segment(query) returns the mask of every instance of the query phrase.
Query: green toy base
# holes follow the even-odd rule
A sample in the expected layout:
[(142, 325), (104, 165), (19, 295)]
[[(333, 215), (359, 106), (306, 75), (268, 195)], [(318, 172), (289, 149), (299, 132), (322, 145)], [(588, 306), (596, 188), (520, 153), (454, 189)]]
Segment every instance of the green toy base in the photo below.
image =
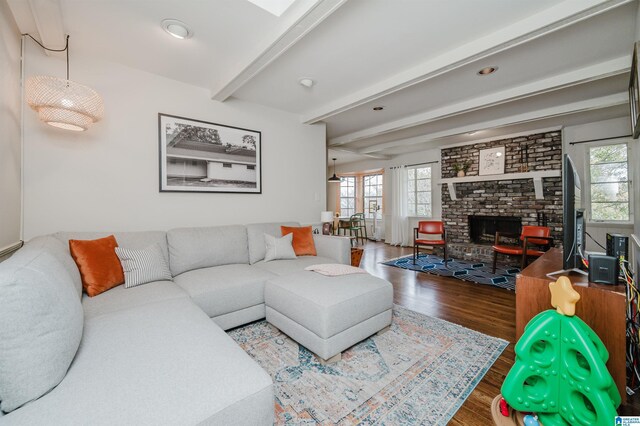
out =
[[(509, 412), (510, 416), (506, 417), (501, 414), (499, 405), (502, 394), (497, 395), (492, 402), (491, 407), (492, 418), (494, 422), (495, 426), (524, 426), (524, 415), (520, 412), (513, 409), (509, 406)], [(542, 426), (542, 423), (539, 424)]]

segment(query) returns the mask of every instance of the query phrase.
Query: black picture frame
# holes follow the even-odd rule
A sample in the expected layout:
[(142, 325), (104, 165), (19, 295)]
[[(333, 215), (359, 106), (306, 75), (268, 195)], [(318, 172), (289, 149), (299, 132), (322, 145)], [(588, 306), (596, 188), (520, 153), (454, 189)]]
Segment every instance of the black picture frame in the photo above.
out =
[(161, 113), (158, 116), (159, 160), (159, 192), (225, 193), (262, 194), (261, 144), (261, 131), (254, 130)]
[(639, 42), (635, 42), (634, 44), (628, 92), (629, 92), (629, 102), (632, 139), (637, 139), (640, 135), (640, 86), (639, 82), (640, 80), (638, 72), (639, 71), (638, 62), (638, 52)]

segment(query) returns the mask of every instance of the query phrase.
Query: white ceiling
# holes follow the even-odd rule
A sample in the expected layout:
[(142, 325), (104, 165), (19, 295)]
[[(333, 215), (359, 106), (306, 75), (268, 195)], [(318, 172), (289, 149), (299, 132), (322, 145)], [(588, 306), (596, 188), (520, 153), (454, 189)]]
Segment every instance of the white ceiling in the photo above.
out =
[[(279, 18), (246, 0), (7, 0), (21, 31), (36, 35), (50, 47), (62, 46), (65, 34), (70, 34), (74, 54), (93, 55), (211, 90), (212, 102), (221, 102), (232, 97), (299, 114), (303, 123), (325, 122), (327, 126), (329, 157), (338, 157), (338, 163), (370, 157), (383, 158), (474, 139), (466, 133), (479, 129), (483, 138), (549, 127), (572, 125), (627, 115), (626, 92), (632, 45), (635, 38), (638, 0), (297, 0)], [(159, 23), (168, 17), (186, 22), (195, 33), (189, 40), (177, 40), (164, 33)], [(497, 66), (498, 72), (481, 78), (475, 72), (488, 65)], [(312, 78), (317, 83), (309, 89), (297, 84), (301, 77)], [(384, 111), (371, 110), (380, 104)]]

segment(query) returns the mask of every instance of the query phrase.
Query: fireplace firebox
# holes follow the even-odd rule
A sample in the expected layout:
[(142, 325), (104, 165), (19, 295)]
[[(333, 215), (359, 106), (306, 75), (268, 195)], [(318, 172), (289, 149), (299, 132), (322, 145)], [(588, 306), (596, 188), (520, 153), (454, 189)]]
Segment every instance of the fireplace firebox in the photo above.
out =
[(494, 243), (496, 231), (505, 234), (520, 235), (522, 228), (522, 221), (520, 217), (508, 216), (492, 216), (468, 215), (469, 227), (469, 233), (471, 242), (478, 244), (490, 244)]

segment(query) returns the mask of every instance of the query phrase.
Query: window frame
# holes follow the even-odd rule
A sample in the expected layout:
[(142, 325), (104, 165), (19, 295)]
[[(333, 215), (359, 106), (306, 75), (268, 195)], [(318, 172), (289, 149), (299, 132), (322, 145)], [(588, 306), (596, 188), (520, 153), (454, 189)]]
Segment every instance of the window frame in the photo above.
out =
[[(379, 199), (380, 201), (378, 204), (380, 213), (382, 214), (384, 201), (384, 173), (379, 172), (373, 173), (363, 174), (362, 179), (362, 196), (363, 208), (362, 210), (364, 214), (366, 219), (374, 220), (377, 216), (374, 214), (370, 214), (368, 206), (367, 200), (375, 199)], [(373, 187), (380, 187), (380, 195), (372, 196), (366, 196), (366, 186)], [(373, 185), (367, 185), (366, 180), (369, 177), (380, 177), (380, 182)]]
[[(356, 176), (340, 176), (341, 181), (338, 190), (338, 204), (340, 208), (340, 217), (346, 217), (343, 212), (342, 205), (342, 198), (349, 199), (353, 199), (353, 212), (347, 215), (349, 217), (357, 212), (357, 180)], [(342, 197), (342, 183), (347, 180), (352, 180), (353, 182), (352, 189), (353, 187), (353, 197)]]
[[(434, 186), (433, 169), (433, 165), (429, 164), (424, 164), (415, 166), (407, 167), (407, 174), (408, 174), (409, 170), (415, 170), (414, 186), (415, 206), (415, 210), (411, 211), (409, 207), (409, 201), (407, 196), (407, 213), (409, 217), (418, 218), (423, 218), (428, 219), (433, 218), (433, 190)], [(430, 182), (429, 187), (429, 191), (418, 191), (418, 187), (417, 183), (419, 179), (417, 179), (417, 170), (425, 168), (430, 169), (430, 178), (428, 179)], [(418, 215), (418, 194), (423, 192), (429, 192), (429, 205), (431, 213), (430, 215)], [(407, 190), (409, 195), (409, 189), (408, 187), (411, 180), (408, 175), (407, 175)]]
[[(633, 224), (634, 214), (633, 183), (632, 177), (631, 160), (633, 156), (631, 139), (625, 138), (586, 144), (584, 156), (585, 160), (584, 164), (585, 188), (582, 189), (582, 197), (583, 197), (587, 214), (587, 224), (604, 225), (608, 224), (617, 225), (628, 225)], [(629, 220), (603, 220), (593, 219), (592, 206), (592, 192), (591, 163), (591, 149), (608, 146), (613, 146), (616, 145), (626, 145), (627, 151), (627, 172), (628, 198), (627, 202), (629, 207)]]

